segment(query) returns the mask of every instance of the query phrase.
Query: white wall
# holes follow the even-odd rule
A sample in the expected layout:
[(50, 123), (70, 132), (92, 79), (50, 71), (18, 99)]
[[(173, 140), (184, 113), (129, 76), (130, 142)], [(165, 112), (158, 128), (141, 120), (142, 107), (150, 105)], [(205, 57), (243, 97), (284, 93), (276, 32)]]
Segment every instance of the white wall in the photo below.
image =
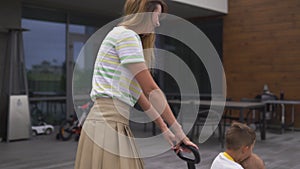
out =
[(174, 0), (172, 1), (178, 2), (195, 6), (203, 8), (212, 10), (223, 13), (227, 14), (228, 12), (228, 0)]

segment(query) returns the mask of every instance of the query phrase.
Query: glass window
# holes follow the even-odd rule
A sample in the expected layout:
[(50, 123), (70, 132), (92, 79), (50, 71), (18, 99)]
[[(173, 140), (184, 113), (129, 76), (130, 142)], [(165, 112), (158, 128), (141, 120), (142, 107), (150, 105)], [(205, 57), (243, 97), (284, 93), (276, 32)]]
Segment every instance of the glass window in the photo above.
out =
[(69, 27), (69, 32), (83, 34), (85, 33), (85, 26), (81, 25), (70, 24)]
[(23, 33), (24, 45), (24, 49), (28, 82), (29, 91), (31, 95), (51, 95), (56, 96), (61, 95), (65, 95), (65, 89), (66, 79), (65, 75), (66, 45), (65, 46), (66, 38), (66, 24), (62, 23), (49, 22), (45, 21), (32, 20), (28, 19), (22, 19), (22, 27), (30, 30)]
[(93, 26), (83, 25), (73, 24), (69, 24), (69, 32), (71, 33), (75, 33), (79, 34), (86, 35), (90, 36), (91, 35), (98, 30), (98, 28)]

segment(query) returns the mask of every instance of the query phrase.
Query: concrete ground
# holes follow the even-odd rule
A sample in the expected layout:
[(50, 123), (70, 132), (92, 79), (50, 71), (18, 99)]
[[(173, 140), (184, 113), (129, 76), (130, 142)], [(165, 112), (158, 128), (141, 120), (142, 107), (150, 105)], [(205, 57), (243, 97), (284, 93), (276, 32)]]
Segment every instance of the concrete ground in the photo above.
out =
[[(16, 141), (7, 143), (5, 142), (0, 143), (0, 169), (72, 169), (74, 165), (77, 143), (74, 139), (65, 142), (56, 140), (55, 137), (55, 132), (51, 135), (44, 135), (36, 136), (28, 140)], [(267, 169), (300, 169), (300, 132), (287, 131), (282, 134), (267, 131), (267, 140), (261, 141), (259, 136), (254, 149), (255, 154), (260, 155), (265, 162)], [(153, 157), (144, 159), (145, 167), (147, 169), (171, 169), (178, 168), (186, 169), (187, 167), (185, 162), (181, 160), (171, 151), (168, 151), (160, 155)], [(222, 150), (218, 141), (217, 134), (213, 136), (203, 144), (199, 144), (201, 157), (202, 158), (200, 163), (196, 165), (196, 169), (209, 169), (213, 159)], [(143, 127), (137, 127), (133, 131), (143, 133), (144, 131)], [(149, 125), (145, 135), (152, 133)]]

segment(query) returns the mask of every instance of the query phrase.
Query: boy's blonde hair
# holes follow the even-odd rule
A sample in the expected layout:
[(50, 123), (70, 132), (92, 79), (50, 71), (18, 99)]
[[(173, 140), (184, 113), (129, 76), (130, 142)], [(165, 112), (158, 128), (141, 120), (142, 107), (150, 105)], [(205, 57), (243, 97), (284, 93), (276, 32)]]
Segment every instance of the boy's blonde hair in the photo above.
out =
[(225, 145), (227, 149), (233, 150), (237, 150), (241, 148), (243, 146), (250, 146), (254, 143), (256, 139), (256, 135), (255, 131), (246, 125), (238, 122), (234, 122), (231, 126), (227, 131), (225, 137)]

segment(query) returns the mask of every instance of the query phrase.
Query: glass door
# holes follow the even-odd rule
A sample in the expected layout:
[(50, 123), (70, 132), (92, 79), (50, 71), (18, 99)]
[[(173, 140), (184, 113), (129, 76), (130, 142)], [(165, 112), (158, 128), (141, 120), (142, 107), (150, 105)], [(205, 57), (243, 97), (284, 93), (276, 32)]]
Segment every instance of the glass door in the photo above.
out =
[[(73, 114), (74, 110), (74, 105), (73, 101), (74, 91), (72, 90), (73, 86), (73, 75), (75, 66), (77, 70), (80, 69), (84, 70), (86, 66), (87, 61), (83, 58), (85, 57), (80, 57), (80, 54), (81, 50), (85, 50), (83, 48), (89, 36), (85, 34), (73, 33), (69, 33), (68, 55), (67, 62), (67, 90), (66, 88), (67, 94), (67, 115)], [(84, 81), (81, 83), (85, 83)]]

